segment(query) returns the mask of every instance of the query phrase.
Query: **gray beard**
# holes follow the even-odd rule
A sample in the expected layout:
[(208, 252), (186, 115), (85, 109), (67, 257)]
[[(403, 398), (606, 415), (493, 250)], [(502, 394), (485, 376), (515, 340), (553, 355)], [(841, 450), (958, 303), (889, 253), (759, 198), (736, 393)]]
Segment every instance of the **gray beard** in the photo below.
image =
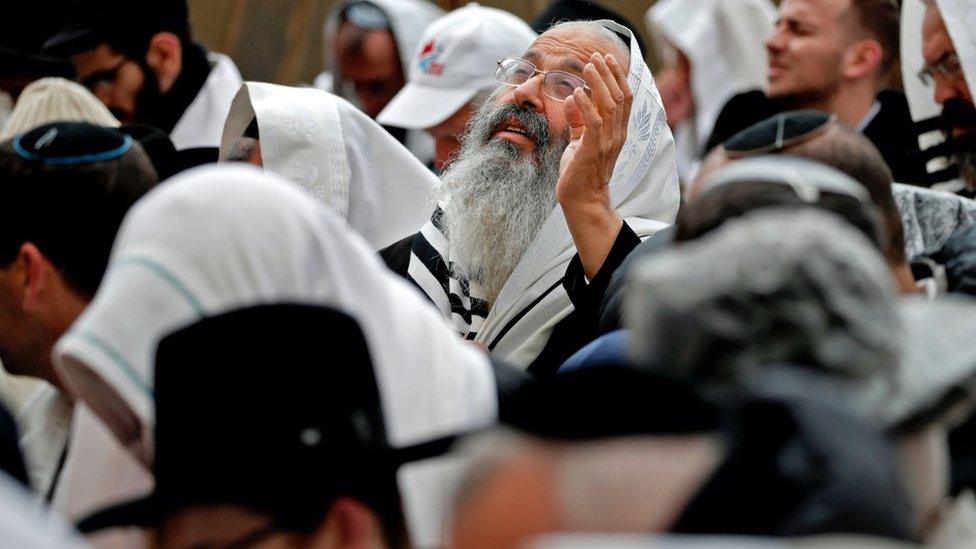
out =
[(957, 152), (951, 156), (958, 168), (960, 178), (963, 182), (968, 190), (972, 190), (976, 189), (976, 150), (971, 150), (964, 152)]
[[(492, 305), (527, 249), (555, 207), (555, 190), (558, 179), (559, 161), (568, 141), (568, 136), (551, 136), (544, 116), (511, 105), (497, 106), (490, 98), (472, 118), (462, 141), (462, 147), (458, 155), (448, 167), (434, 196), (443, 206), (443, 227), (449, 240), (451, 273), (464, 284), (475, 283), (488, 303)], [(520, 118), (538, 145), (533, 154), (525, 154), (517, 145), (501, 139), (489, 139), (501, 120), (514, 114)]]

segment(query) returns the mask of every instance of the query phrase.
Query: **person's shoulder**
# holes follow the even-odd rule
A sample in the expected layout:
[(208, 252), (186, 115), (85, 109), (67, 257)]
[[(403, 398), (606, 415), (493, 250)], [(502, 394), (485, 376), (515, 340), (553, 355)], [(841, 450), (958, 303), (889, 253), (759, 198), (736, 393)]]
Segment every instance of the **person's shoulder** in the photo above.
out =
[(875, 118), (869, 126), (879, 125), (882, 126), (898, 126), (901, 132), (907, 134), (914, 124), (911, 114), (906, 96), (901, 91), (890, 89), (884, 89), (877, 96), (877, 100), (880, 105), (880, 110)]
[(402, 276), (406, 276), (408, 270), (412, 246), (415, 238), (417, 234), (412, 234), (404, 238), (379, 251), (380, 256), (389, 269)]

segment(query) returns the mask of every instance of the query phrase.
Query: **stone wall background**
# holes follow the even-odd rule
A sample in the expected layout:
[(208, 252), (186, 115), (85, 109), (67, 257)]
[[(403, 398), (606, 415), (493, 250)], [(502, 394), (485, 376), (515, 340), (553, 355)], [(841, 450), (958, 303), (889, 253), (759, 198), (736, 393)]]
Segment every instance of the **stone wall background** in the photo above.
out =
[[(285, 84), (310, 83), (321, 70), (323, 53), (322, 28), (326, 17), (337, 0), (189, 0), (192, 24), (196, 39), (211, 49), (230, 55), (235, 61), (246, 79), (275, 82)], [(644, 14), (654, 0), (604, 0), (596, 2), (620, 12), (642, 33), (645, 44), (650, 44), (643, 21)], [(529, 21), (548, 4), (548, 0), (483, 0), (479, 4), (507, 10)], [(452, 9), (467, 4), (464, 0), (436, 0), (437, 4), (446, 9)], [(645, 54), (652, 67), (657, 66), (653, 51)]]

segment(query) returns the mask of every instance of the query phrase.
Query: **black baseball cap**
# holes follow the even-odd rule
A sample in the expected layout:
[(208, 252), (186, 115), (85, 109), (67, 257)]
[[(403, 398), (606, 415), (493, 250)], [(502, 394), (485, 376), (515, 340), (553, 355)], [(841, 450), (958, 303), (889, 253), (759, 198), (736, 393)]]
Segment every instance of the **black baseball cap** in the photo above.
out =
[(75, 0), (62, 26), (44, 45), (44, 51), (49, 54), (68, 55), (91, 49), (102, 43), (108, 42), (130, 48), (144, 47), (152, 36), (159, 32), (172, 32), (181, 36), (189, 36), (188, 8), (185, 0), (154, 0), (147, 2), (134, 2), (130, 0)]
[(358, 323), (345, 313), (326, 307), (280, 303), (240, 309), (204, 319), (163, 338), (158, 347), (155, 366), (156, 427), (155, 432), (154, 492), (143, 498), (106, 509), (81, 521), (78, 526), (83, 533), (116, 526), (146, 526), (158, 523), (168, 514), (191, 505), (220, 503), (239, 505), (274, 515), (277, 525), (316, 525), (336, 497), (343, 495), (357, 499), (381, 514), (391, 509), (400, 513), (394, 473), (406, 454), (388, 447), (381, 402), (367, 343)]

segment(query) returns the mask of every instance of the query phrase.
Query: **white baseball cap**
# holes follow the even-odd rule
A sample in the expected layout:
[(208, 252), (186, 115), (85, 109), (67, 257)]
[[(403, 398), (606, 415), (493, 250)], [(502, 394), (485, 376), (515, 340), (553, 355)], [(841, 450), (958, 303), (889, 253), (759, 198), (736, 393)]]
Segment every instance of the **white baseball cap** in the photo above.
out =
[(508, 12), (471, 3), (440, 18), (427, 27), (411, 62), (408, 82), (377, 117), (379, 124), (412, 129), (426, 129), (441, 123), (457, 112), (480, 92), (500, 85), (493, 76), (497, 61), (502, 58), (522, 55), (538, 35), (523, 21)]

